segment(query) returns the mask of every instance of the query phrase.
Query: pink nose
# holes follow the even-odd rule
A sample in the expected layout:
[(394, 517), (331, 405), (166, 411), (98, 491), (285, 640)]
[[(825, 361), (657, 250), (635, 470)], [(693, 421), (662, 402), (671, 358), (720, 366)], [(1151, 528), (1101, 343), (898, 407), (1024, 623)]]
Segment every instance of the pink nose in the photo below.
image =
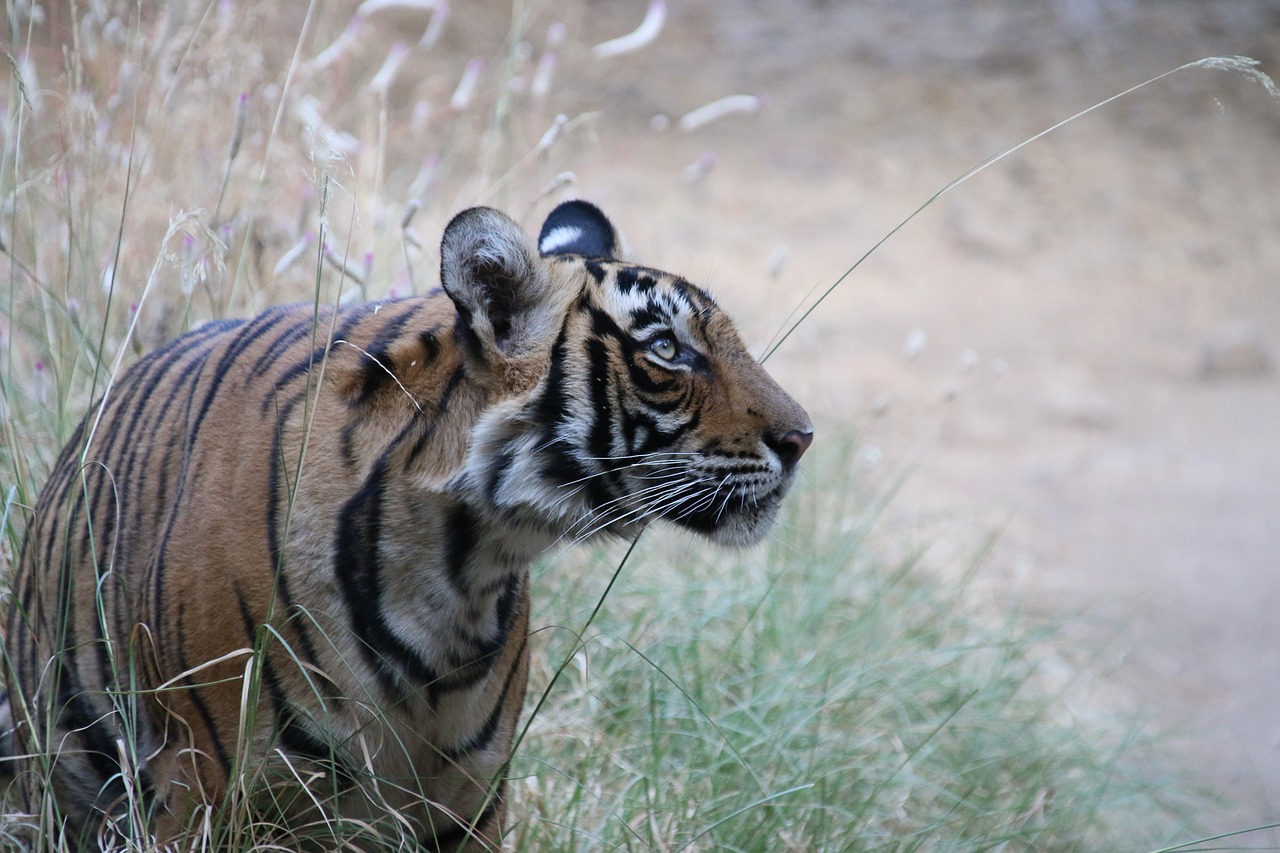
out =
[(767, 442), (778, 456), (784, 467), (791, 467), (795, 465), (811, 445), (813, 440), (813, 430), (806, 431), (792, 430), (779, 437)]

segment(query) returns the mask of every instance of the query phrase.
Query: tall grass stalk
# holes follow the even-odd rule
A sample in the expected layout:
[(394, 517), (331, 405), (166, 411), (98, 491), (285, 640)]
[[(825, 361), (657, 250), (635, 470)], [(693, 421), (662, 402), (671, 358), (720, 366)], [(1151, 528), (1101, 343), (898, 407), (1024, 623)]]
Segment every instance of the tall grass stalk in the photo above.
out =
[(806, 295), (806, 300), (821, 289), (820, 295), (801, 311), (804, 301), (797, 305), (772, 341), (767, 345), (761, 360), (766, 361), (852, 273), (883, 245), (898, 234), (902, 229), (942, 197), (1005, 158), (1087, 116), (1136, 93), (1173, 75), (1195, 69), (1226, 71), (1245, 75), (1257, 81), (1275, 100), (1280, 101), (1280, 89), (1270, 77), (1259, 69), (1257, 60), (1240, 56), (1214, 56), (1193, 61), (1157, 75), (1098, 102), (1019, 141), (1003, 147), (943, 186), (877, 240), (825, 289), (817, 286)]

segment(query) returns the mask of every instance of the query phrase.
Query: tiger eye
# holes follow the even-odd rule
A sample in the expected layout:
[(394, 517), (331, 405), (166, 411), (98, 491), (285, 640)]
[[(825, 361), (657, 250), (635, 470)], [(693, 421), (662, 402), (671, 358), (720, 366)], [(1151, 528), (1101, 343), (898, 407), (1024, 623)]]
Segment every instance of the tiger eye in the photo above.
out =
[(678, 351), (678, 347), (674, 339), (667, 337), (660, 337), (654, 341), (650, 346), (650, 350), (661, 359), (668, 361), (672, 361), (677, 357)]

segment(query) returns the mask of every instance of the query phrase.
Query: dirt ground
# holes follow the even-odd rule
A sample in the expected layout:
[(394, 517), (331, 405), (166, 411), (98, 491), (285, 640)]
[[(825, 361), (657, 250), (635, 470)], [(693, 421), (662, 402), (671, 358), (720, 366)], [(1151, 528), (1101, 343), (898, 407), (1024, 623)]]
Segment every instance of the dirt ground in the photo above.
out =
[[(1103, 700), (1147, 715), (1226, 801), (1203, 828), (1220, 831), (1280, 820), (1280, 382), (1274, 362), (1280, 353), (1280, 103), (1246, 72), (1184, 70), (1056, 130), (945, 194), (870, 256), (777, 352), (769, 366), (810, 407), (820, 438), (857, 432), (859, 464), (882, 484), (910, 473), (886, 520), (892, 531), (931, 545), (926, 560), (941, 567), (964, 565), (994, 532), (1000, 539), (980, 570), (980, 587), (997, 608), (1016, 601), (1065, 618), (1083, 659), (1097, 650)], [(1045, 5), (1006, 0), (864, 2), (733, 0), (716, 4), (670, 3), (667, 26), (656, 44), (580, 81), (581, 108), (609, 104), (596, 146), (576, 153), (580, 190), (613, 212), (647, 262), (681, 270), (709, 285), (761, 345), (812, 288), (824, 288), (928, 198), (989, 155), (1165, 71), (1211, 55), (1248, 55), (1280, 73), (1280, 9), (1271, 3), (1080, 0)], [(686, 133), (652, 130), (654, 115), (676, 118), (710, 100), (736, 93), (764, 93), (767, 107)], [(642, 5), (615, 3), (568, 23), (587, 45), (636, 26)], [(1254, 845), (1280, 845), (1273, 831), (1249, 837)]]

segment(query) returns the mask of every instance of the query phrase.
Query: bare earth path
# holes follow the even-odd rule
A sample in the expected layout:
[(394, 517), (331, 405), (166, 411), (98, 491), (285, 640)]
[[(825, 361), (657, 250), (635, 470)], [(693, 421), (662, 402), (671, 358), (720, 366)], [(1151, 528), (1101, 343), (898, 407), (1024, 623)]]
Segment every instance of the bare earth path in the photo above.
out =
[[(1204, 819), (1208, 830), (1226, 830), (1280, 819), (1280, 381), (1271, 361), (1280, 355), (1280, 103), (1242, 72), (1183, 71), (1064, 128), (983, 172), (937, 201), (857, 270), (774, 357), (770, 367), (800, 389), (822, 435), (857, 430), (866, 466), (888, 482), (897, 471), (914, 470), (890, 517), (902, 533), (936, 541), (930, 559), (951, 565), (978, 551), (980, 536), (1005, 528), (982, 573), (997, 607), (1017, 596), (1050, 614), (1081, 613), (1068, 630), (1083, 648), (1101, 648), (1108, 696), (1150, 715), (1229, 803)], [(703, 277), (762, 342), (810, 288), (827, 285), (920, 203), (988, 155), (1150, 77), (1205, 56), (1247, 53), (1280, 72), (1280, 11), (1262, 2), (1024, 4), (1013, 0), (934, 3), (734, 2), (672, 5), (669, 23), (657, 45), (615, 60), (618, 83), (585, 93), (614, 105), (598, 157), (578, 173), (582, 187), (624, 220), (647, 257)], [(766, 92), (768, 108), (682, 135), (649, 130), (652, 115), (677, 116), (714, 98), (740, 92)], [(574, 26), (602, 40), (634, 27), (638, 10), (619, 5)], [(685, 167), (700, 160), (711, 172), (689, 184)], [(1280, 846), (1280, 835), (1262, 833), (1251, 843)]]

